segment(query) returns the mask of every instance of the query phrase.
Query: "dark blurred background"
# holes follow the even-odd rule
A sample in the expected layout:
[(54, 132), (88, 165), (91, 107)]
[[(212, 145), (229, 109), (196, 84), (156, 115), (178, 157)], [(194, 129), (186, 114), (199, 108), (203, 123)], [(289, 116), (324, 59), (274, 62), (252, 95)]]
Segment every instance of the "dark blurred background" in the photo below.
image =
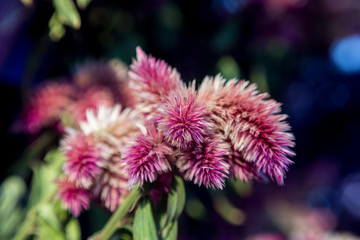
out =
[(207, 75), (214, 75), (220, 72), (227, 78), (249, 79), (258, 84), (260, 90), (269, 92), (274, 99), (283, 103), (283, 111), (290, 116), (289, 121), (296, 138), (295, 158), (283, 187), (279, 187), (272, 183), (258, 183), (247, 187), (246, 194), (239, 196), (233, 191), (225, 192), (230, 202), (244, 212), (245, 220), (239, 224), (229, 224), (215, 212), (210, 197), (212, 193), (189, 184), (188, 198), (194, 209), (200, 205), (207, 210), (207, 215), (183, 216), (179, 230), (181, 239), (242, 239), (248, 235), (277, 230), (265, 213), (269, 202), (279, 198), (311, 208), (326, 208), (337, 218), (336, 231), (349, 231), (360, 234), (360, 84), (360, 0), (207, 0), (175, 1), (155, 0), (143, 1), (93, 0), (85, 10), (79, 9), (82, 23), (79, 31), (67, 26), (64, 36), (55, 42), (50, 39), (48, 24), (54, 9), (51, 1), (37, 0), (30, 6), (26, 6), (19, 0), (0, 0), (0, 94), (2, 155), (1, 160), (1, 181), (12, 173), (9, 169), (19, 157), (29, 143), (29, 137), (11, 132), (11, 126), (33, 87), (48, 79), (71, 74), (77, 64), (90, 59), (101, 59), (118, 58), (129, 64), (135, 55), (135, 47), (140, 46), (147, 52), (166, 61), (180, 72), (184, 81), (200, 80)]

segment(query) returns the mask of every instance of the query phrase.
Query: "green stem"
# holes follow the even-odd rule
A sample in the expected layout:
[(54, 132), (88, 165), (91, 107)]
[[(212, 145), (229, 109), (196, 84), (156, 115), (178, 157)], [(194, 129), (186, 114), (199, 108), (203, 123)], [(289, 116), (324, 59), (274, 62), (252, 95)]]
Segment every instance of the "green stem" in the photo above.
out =
[(51, 201), (56, 193), (57, 188), (54, 188), (50, 193), (43, 198), (40, 202), (30, 209), (23, 223), (17, 233), (14, 237), (13, 240), (24, 240), (30, 234), (31, 230), (31, 229), (34, 225), (36, 221), (35, 222), (37, 214), (36, 216), (39, 207), (48, 202)]
[(121, 221), (141, 197), (141, 190), (138, 188), (134, 188), (130, 193), (124, 200), (122, 203), (114, 213), (101, 231), (97, 234), (90, 237), (89, 239), (95, 239), (108, 240), (113, 234), (119, 226), (121, 222)]

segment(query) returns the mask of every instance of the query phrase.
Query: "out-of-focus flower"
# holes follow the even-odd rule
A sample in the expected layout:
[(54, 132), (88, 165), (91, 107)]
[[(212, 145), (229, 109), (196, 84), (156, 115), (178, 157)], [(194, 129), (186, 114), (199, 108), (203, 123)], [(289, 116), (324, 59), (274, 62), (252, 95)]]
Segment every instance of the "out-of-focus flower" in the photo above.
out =
[(219, 137), (215, 136), (207, 136), (201, 144), (198, 144), (188, 151), (180, 152), (176, 162), (176, 164), (180, 171), (184, 176), (186, 180), (192, 181), (200, 186), (204, 184), (207, 188), (210, 187), (223, 189), (225, 179), (228, 178), (229, 170), (229, 165), (225, 159), (229, 152), (227, 145), (223, 143)]
[(234, 79), (227, 81), (218, 75), (214, 78), (205, 77), (201, 85), (199, 91), (199, 98), (207, 103), (208, 107), (212, 113), (212, 117), (216, 122), (226, 138), (229, 138), (235, 149), (241, 152), (244, 160), (251, 162), (255, 162), (258, 170), (265, 173), (279, 184), (283, 184), (285, 173), (292, 162), (288, 157), (296, 154), (289, 149), (295, 145), (293, 135), (289, 132), (290, 128), (288, 124), (284, 121), (288, 116), (280, 113), (280, 104), (273, 100), (264, 100), (269, 96), (267, 93), (259, 94), (254, 84), (249, 85), (248, 81), (238, 81)]
[(66, 175), (68, 175), (69, 180), (73, 182), (77, 185), (87, 190), (93, 183), (94, 178), (96, 177), (100, 170), (100, 166), (103, 166), (104, 160), (101, 155), (101, 149), (100, 145), (96, 142), (93, 135), (85, 135), (79, 132), (69, 132), (68, 134), (61, 143), (62, 151), (67, 159), (64, 165), (64, 171)]
[(61, 114), (72, 102), (72, 97), (74, 93), (73, 89), (70, 84), (64, 83), (50, 83), (38, 88), (30, 100), (29, 104), (26, 106), (21, 118), (18, 124), (17, 128), (31, 134), (36, 133), (43, 128), (48, 127), (55, 125), (57, 121), (59, 121)]
[(287, 239), (282, 236), (282, 235), (271, 233), (267, 233), (265, 234), (260, 234), (253, 236), (249, 238), (246, 239), (248, 240), (284, 240)]
[(205, 136), (211, 131), (213, 127), (210, 119), (209, 118), (209, 112), (204, 104), (200, 103), (196, 98), (196, 93), (191, 90), (186, 91), (174, 91), (170, 93), (165, 103), (161, 107), (159, 111), (158, 124), (158, 128), (163, 135), (165, 140), (174, 146), (185, 150), (190, 148), (196, 144), (201, 144), (204, 140)]
[(301, 240), (321, 240), (325, 239), (325, 235), (331, 232), (334, 228), (336, 223), (336, 219), (332, 212), (328, 209), (324, 208), (316, 208), (312, 209), (305, 206), (299, 205), (295, 205), (285, 201), (274, 200), (276, 201), (272, 201), (268, 208), (270, 215), (273, 220), (288, 237), (288, 239)]
[(115, 58), (107, 62), (105, 61), (89, 61), (79, 66), (76, 71), (73, 78), (76, 85), (81, 89), (86, 89), (94, 87), (105, 89), (111, 91), (115, 101), (125, 107), (134, 107), (136, 102), (133, 93), (129, 87), (128, 74), (128, 68), (125, 64)]
[(61, 178), (63, 179), (58, 179), (56, 182), (58, 186), (58, 191), (56, 197), (60, 199), (63, 208), (69, 210), (74, 216), (78, 216), (83, 209), (87, 209), (90, 207), (90, 203), (89, 205), (91, 195), (87, 190), (80, 188), (79, 188), (71, 181), (65, 178)]
[(111, 94), (107, 89), (96, 87), (92, 87), (79, 93), (71, 106), (69, 106), (68, 110), (76, 124), (80, 122), (86, 120), (86, 110), (96, 110), (100, 106), (106, 107), (110, 107), (114, 105), (114, 100)]
[(168, 172), (172, 169), (170, 164), (168, 158), (173, 153), (173, 149), (169, 146), (163, 141), (163, 137), (156, 129), (153, 123), (149, 123), (147, 126), (147, 133), (139, 135), (136, 139), (134, 144), (132, 144), (124, 154), (124, 161), (126, 165), (126, 169), (129, 174), (129, 187), (131, 187), (138, 183), (142, 186), (144, 182), (154, 182), (159, 174)]
[(171, 68), (164, 60), (157, 60), (153, 57), (146, 55), (140, 47), (136, 47), (137, 59), (133, 61), (132, 65), (130, 66), (131, 70), (129, 71), (130, 85), (133, 90), (136, 94), (138, 101), (137, 109), (138, 109), (147, 114), (151, 114), (157, 108), (160, 103), (164, 102), (169, 93), (173, 90), (181, 89), (183, 86), (180, 75), (176, 70)]
[(126, 109), (122, 111), (118, 104), (113, 107), (108, 107), (100, 106), (97, 111), (88, 108), (86, 115), (86, 120), (79, 123), (80, 127), (80, 131), (69, 130), (62, 143), (62, 149), (67, 159), (64, 165), (65, 175), (73, 182), (82, 188), (87, 189), (110, 211), (115, 211), (123, 198), (128, 193), (127, 188), (128, 177), (127, 173), (124, 169), (124, 163), (122, 160), (122, 156), (125, 145), (129, 143), (139, 132), (143, 124), (142, 118), (137, 112)]

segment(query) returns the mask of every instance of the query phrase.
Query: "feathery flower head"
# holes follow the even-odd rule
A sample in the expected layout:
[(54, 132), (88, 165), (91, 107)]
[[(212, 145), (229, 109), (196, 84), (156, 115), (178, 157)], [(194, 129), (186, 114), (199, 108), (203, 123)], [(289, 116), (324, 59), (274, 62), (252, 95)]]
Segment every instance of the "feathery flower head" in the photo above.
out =
[(157, 104), (163, 102), (165, 97), (169, 94), (170, 91), (178, 89), (183, 87), (180, 75), (176, 70), (171, 68), (166, 62), (162, 60), (158, 60), (151, 56), (147, 56), (140, 47), (136, 48), (137, 55), (137, 59), (133, 61), (132, 65), (130, 66), (131, 70), (129, 72), (130, 86), (136, 93), (138, 98), (139, 104), (138, 108), (147, 113), (151, 113), (156, 108)]
[(127, 187), (128, 178), (127, 173), (124, 169), (125, 166), (123, 161), (122, 161), (120, 153), (115, 151), (109, 157), (107, 162), (102, 168), (101, 174), (96, 178), (94, 186), (92, 190), (94, 196), (98, 198), (102, 204), (104, 206), (113, 213), (121, 203), (123, 199), (128, 193)]
[(257, 169), (265, 173), (278, 184), (282, 185), (288, 166), (293, 162), (287, 157), (295, 155), (289, 148), (294, 146), (294, 136), (289, 132), (290, 128), (288, 124), (284, 121), (288, 116), (280, 113), (280, 104), (273, 100), (266, 100), (269, 94), (258, 94), (255, 83), (250, 85), (248, 81), (238, 81), (233, 79), (226, 82), (219, 74), (214, 78), (205, 78), (199, 89), (199, 98), (208, 102), (208, 109), (212, 112), (212, 118), (217, 122), (220, 131), (224, 132), (225, 137), (229, 138), (237, 151), (240, 151), (245, 161), (255, 162)]
[(68, 176), (69, 181), (73, 182), (78, 186), (87, 189), (92, 185), (95, 178), (100, 172), (100, 167), (104, 164), (104, 160), (102, 156), (102, 151), (101, 146), (95, 139), (93, 135), (85, 135), (80, 132), (71, 131), (69, 130), (67, 135), (61, 143), (61, 148), (64, 155), (67, 159), (63, 167), (64, 171)]
[(192, 181), (199, 186), (204, 185), (208, 188), (209, 187), (223, 189), (225, 179), (228, 178), (229, 171), (229, 167), (230, 167), (225, 158), (229, 151), (228, 146), (217, 136), (209, 136), (205, 138), (203, 143), (197, 145), (191, 150), (178, 153), (178, 157), (176, 163), (179, 170), (183, 175), (186, 180)]
[(73, 89), (70, 84), (64, 83), (59, 83), (51, 82), (37, 89), (31, 98), (29, 103), (26, 107), (22, 115), (23, 116), (20, 120), (20, 129), (28, 133), (35, 133), (39, 131), (45, 127), (49, 127), (53, 125), (60, 119), (60, 115), (67, 106), (72, 103)]
[(228, 162), (230, 165), (230, 175), (234, 178), (240, 179), (241, 181), (246, 182), (253, 180), (265, 180), (263, 175), (259, 172), (255, 163), (256, 162), (250, 162), (245, 160), (240, 152), (236, 150), (231, 145), (231, 150), (229, 155), (228, 158)]
[(142, 117), (136, 110), (131, 110), (127, 108), (122, 111), (120, 105), (116, 105), (110, 108), (106, 107), (100, 106), (96, 112), (90, 109), (86, 113), (87, 118), (86, 121), (80, 122), (80, 127), (82, 131), (86, 134), (94, 134), (98, 137), (105, 141), (119, 146), (120, 147), (127, 145), (130, 140), (135, 137), (139, 133), (141, 129), (144, 130), (143, 121)]
[(135, 140), (134, 144), (130, 145), (127, 150), (124, 154), (124, 161), (126, 165), (126, 169), (129, 175), (129, 188), (133, 187), (137, 183), (142, 185), (146, 182), (154, 182), (159, 174), (165, 173), (171, 170), (170, 164), (167, 157), (173, 153), (173, 149), (164, 142), (162, 136), (156, 129), (153, 123), (147, 123), (147, 133), (139, 135)]
[(164, 137), (165, 140), (174, 146), (185, 150), (190, 148), (195, 144), (201, 144), (204, 140), (205, 136), (212, 130), (212, 124), (209, 118), (209, 112), (204, 104), (197, 100), (195, 91), (190, 89), (186, 91), (174, 91), (170, 93), (165, 103), (159, 108), (159, 114), (157, 118), (158, 128)]
[(57, 179), (56, 182), (58, 186), (58, 191), (56, 195), (56, 198), (60, 199), (63, 208), (69, 210), (75, 217), (79, 216), (80, 212), (84, 209), (89, 209), (90, 205), (90, 199), (91, 195), (87, 190), (80, 188), (77, 187), (73, 182), (68, 179), (64, 178), (60, 179)]

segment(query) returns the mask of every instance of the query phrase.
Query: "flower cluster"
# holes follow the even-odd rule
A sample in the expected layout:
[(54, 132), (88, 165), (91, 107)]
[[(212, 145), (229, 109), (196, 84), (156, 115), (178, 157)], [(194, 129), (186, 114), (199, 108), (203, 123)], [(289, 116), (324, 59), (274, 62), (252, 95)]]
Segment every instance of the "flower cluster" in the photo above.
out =
[[(290, 148), (294, 146), (294, 136), (289, 132), (290, 127), (284, 120), (288, 117), (280, 112), (280, 104), (268, 98), (268, 94), (259, 94), (254, 84), (249, 85), (249, 81), (225, 80), (219, 74), (215, 77), (206, 77), (202, 82), (197, 92), (195, 88), (196, 82), (188, 86), (181, 82), (180, 74), (169, 66), (165, 62), (146, 55), (141, 49), (137, 47), (137, 58), (130, 67), (129, 77), (133, 91), (139, 91), (139, 103), (136, 107), (155, 127), (151, 134), (140, 136), (124, 156), (132, 186), (136, 181), (140, 186), (145, 182), (153, 182), (157, 176), (170, 170), (179, 172), (185, 179), (206, 187), (223, 188), (225, 179), (229, 177), (238, 178), (244, 181), (249, 181), (253, 179), (263, 179), (268, 176), (279, 184), (283, 184), (286, 171), (292, 162), (288, 157), (295, 154)], [(167, 146), (172, 147), (173, 151), (169, 151)], [(157, 154), (155, 159), (151, 154)]]
[[(63, 167), (64, 171), (64, 176), (57, 182), (59, 187), (58, 196), (61, 200), (64, 207), (70, 210), (74, 215), (78, 215), (82, 209), (87, 209), (89, 206), (88, 202), (93, 199), (99, 202), (110, 211), (115, 211), (117, 207), (128, 192), (127, 181), (128, 183), (128, 177), (122, 157), (125, 147), (125, 143), (132, 141), (133, 138), (139, 134), (140, 130), (137, 125), (143, 125), (142, 119), (138, 113), (127, 109), (122, 110), (117, 104), (114, 108), (99, 107), (97, 111), (87, 110), (86, 116), (86, 120), (79, 123), (79, 129), (68, 129), (67, 133), (61, 143), (61, 148), (63, 153), (67, 159)], [(75, 193), (79, 193), (79, 198), (77, 198)]]
[(260, 180), (269, 177), (279, 184), (283, 184), (286, 171), (292, 162), (289, 157), (293, 156), (294, 136), (289, 132), (290, 128), (285, 121), (287, 116), (281, 113), (280, 104), (270, 99), (268, 94), (259, 94), (254, 84), (234, 79), (227, 81), (219, 75), (205, 78), (197, 91), (195, 81), (188, 86), (182, 82), (180, 74), (163, 61), (147, 55), (138, 46), (137, 55), (130, 67), (129, 72), (116, 61), (98, 64), (88, 63), (77, 70), (72, 84), (51, 84), (38, 91), (28, 107), (26, 122), (27, 129), (32, 132), (57, 121), (68, 112), (74, 123), (67, 128), (61, 143), (61, 149), (67, 160), (63, 166), (64, 174), (57, 182), (59, 187), (58, 195), (64, 206), (76, 215), (89, 207), (89, 201), (93, 199), (100, 203), (110, 211), (114, 211), (131, 188), (135, 186), (143, 186), (147, 181), (160, 189), (168, 189), (160, 183), (173, 174), (178, 174), (185, 179), (201, 186), (223, 189), (226, 178), (237, 178), (243, 181)]
[(132, 107), (135, 103), (135, 99), (128, 90), (127, 67), (119, 61), (114, 60), (107, 62), (89, 62), (77, 68), (73, 76), (68, 78), (62, 78), (57, 82), (50, 82), (38, 88), (33, 95), (21, 115), (21, 119), (17, 123), (15, 128), (26, 133), (35, 134), (46, 128), (54, 128), (62, 132), (65, 127), (75, 125), (86, 118), (86, 110), (91, 109), (96, 110), (98, 106), (105, 106), (110, 107), (117, 103), (125, 107)]

